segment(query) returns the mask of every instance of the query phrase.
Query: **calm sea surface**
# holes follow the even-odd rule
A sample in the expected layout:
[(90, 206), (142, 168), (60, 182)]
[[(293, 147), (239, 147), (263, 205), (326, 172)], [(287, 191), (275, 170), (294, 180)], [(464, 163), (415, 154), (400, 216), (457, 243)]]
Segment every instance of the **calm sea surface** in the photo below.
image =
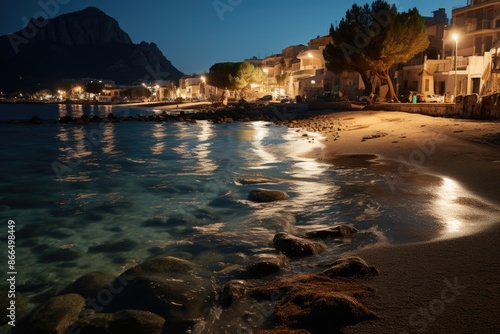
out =
[[(275, 233), (283, 231), (297, 233), (305, 229), (330, 226), (335, 223), (353, 224), (360, 232), (349, 242), (327, 241), (330, 249), (325, 256), (332, 256), (380, 242), (409, 243), (459, 235), (480, 229), (495, 218), (487, 205), (462, 189), (458, 183), (450, 179), (416, 173), (398, 175), (396, 165), (387, 162), (373, 163), (350, 163), (328, 164), (303, 156), (305, 152), (322, 147), (317, 140), (305, 139), (296, 130), (261, 122), (231, 124), (130, 122), (85, 125), (57, 124), (36, 125), (4, 123), (0, 124), (1, 139), (0, 190), (0, 215), (4, 223), (0, 235), (6, 236), (8, 219), (16, 221), (16, 252), (17, 288), (33, 305), (87, 272), (101, 270), (118, 274), (126, 268), (158, 254), (168, 254), (188, 259), (213, 272), (241, 260), (243, 255), (275, 252), (271, 242)], [(154, 109), (55, 105), (0, 105), (0, 120), (27, 120), (36, 114), (45, 119), (56, 119), (65, 115), (80, 117), (83, 113), (105, 116), (110, 112), (119, 115), (153, 114)], [(248, 192), (259, 187), (287, 191), (291, 200), (258, 205), (247, 200)], [(253, 177), (273, 178), (273, 184), (243, 185), (239, 180)], [(3, 236), (1, 245), (2, 261), (7, 262), (7, 245)]]

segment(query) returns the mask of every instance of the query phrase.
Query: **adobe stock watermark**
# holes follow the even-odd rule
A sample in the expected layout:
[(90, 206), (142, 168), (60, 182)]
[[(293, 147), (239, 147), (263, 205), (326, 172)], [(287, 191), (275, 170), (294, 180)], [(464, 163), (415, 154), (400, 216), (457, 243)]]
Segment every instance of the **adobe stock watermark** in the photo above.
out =
[(392, 192), (396, 190), (396, 185), (399, 181), (398, 177), (407, 177), (417, 172), (424, 164), (428, 157), (430, 157), (436, 151), (436, 146), (446, 141), (448, 137), (445, 133), (436, 133), (427, 139), (422, 141), (416, 141), (417, 148), (411, 151), (407, 158), (401, 155), (396, 159), (400, 162), (397, 170), (397, 174), (390, 172), (386, 172), (384, 176)]
[(60, 6), (68, 4), (71, 0), (39, 0), (37, 3), (41, 10), (33, 14), (33, 20), (28, 19), (25, 15), (21, 19), (25, 27), (20, 31), (20, 35), (15, 33), (7, 35), (9, 41), (16, 55), (19, 51), (19, 46), (23, 44), (28, 44), (30, 40), (34, 38), (39, 33), (39, 29), (43, 27), (47, 24), (49, 19), (54, 17), (60, 13)]
[(224, 16), (226, 12), (231, 12), (244, 1), (242, 0), (214, 0), (212, 4), (216, 13), (221, 21), (224, 21), (225, 17)]
[(162, 71), (160, 63), (157, 63), (153, 69), (150, 65), (147, 65), (145, 69), (147, 73), (143, 79), (143, 82), (147, 82), (150, 81), (150, 77), (153, 81), (159, 81), (163, 80), (169, 76), (171, 74), (168, 72), (164, 72)]
[(458, 296), (462, 294), (462, 290), (467, 288), (467, 285), (460, 285), (458, 281), (458, 277), (455, 277), (452, 284), (448, 279), (444, 279), (445, 288), (441, 292), (439, 298), (436, 298), (429, 302), (428, 306), (421, 307), (409, 316), (408, 322), (411, 327), (410, 331), (400, 331), (399, 334), (408, 334), (412, 332), (422, 333), (426, 331), (431, 323), (436, 320), (438, 316), (444, 313), (447, 304), (451, 304), (456, 301)]

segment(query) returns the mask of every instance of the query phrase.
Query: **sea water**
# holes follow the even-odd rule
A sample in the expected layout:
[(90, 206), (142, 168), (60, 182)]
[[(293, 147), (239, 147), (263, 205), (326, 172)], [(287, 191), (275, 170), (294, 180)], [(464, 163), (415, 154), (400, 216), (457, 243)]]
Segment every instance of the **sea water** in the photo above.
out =
[[(350, 240), (326, 240), (330, 250), (323, 256), (339, 256), (347, 252), (379, 243), (403, 243), (426, 242), (437, 238), (458, 236), (481, 229), (493, 220), (495, 210), (463, 189), (457, 181), (416, 171), (398, 174), (398, 163), (378, 160), (376, 156), (352, 156), (329, 164), (315, 158), (313, 153), (322, 149), (321, 137), (265, 122), (214, 124), (207, 121), (193, 123), (139, 122), (85, 124), (37, 124), (1, 122), (0, 207), (3, 262), (7, 262), (7, 222), (12, 219), (16, 225), (16, 254), (17, 288), (33, 306), (55, 293), (85, 273), (100, 270), (117, 275), (126, 269), (158, 254), (178, 256), (204, 266), (208, 273), (241, 261), (242, 257), (260, 253), (275, 253), (272, 243), (273, 235), (283, 231), (298, 235), (304, 231), (341, 223), (354, 225), (360, 232)], [(27, 120), (37, 113), (42, 119), (54, 119), (67, 115), (78, 117), (83, 114), (105, 116), (110, 112), (119, 115), (149, 115), (158, 112), (150, 108), (125, 108), (104, 106), (46, 105), (0, 105), (0, 120)], [(249, 192), (256, 188), (283, 190), (290, 196), (288, 200), (264, 204), (247, 201)], [(270, 179), (268, 184), (247, 184), (241, 180), (258, 177)]]

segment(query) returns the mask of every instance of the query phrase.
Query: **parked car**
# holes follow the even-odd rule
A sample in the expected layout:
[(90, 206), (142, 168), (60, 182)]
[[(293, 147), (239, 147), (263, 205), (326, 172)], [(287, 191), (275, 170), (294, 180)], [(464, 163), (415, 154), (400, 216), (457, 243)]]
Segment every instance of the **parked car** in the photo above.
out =
[(272, 99), (272, 95), (266, 95), (262, 96), (262, 97), (257, 100), (259, 101), (271, 101)]
[(425, 102), (428, 103), (444, 103), (444, 96), (435, 94), (429, 94), (425, 96)]
[(294, 102), (293, 99), (288, 96), (281, 96), (280, 99), (280, 103), (292, 103)]
[(175, 102), (181, 103), (179, 102), (185, 102), (185, 99), (181, 97), (177, 97), (175, 100)]

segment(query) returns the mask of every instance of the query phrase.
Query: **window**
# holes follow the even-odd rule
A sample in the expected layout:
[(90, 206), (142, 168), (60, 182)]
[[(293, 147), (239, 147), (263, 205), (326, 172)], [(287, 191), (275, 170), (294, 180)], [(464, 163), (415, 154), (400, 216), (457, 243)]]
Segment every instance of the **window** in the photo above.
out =
[(430, 81), (429, 79), (425, 79), (425, 89), (423, 90), (428, 91), (429, 91)]

